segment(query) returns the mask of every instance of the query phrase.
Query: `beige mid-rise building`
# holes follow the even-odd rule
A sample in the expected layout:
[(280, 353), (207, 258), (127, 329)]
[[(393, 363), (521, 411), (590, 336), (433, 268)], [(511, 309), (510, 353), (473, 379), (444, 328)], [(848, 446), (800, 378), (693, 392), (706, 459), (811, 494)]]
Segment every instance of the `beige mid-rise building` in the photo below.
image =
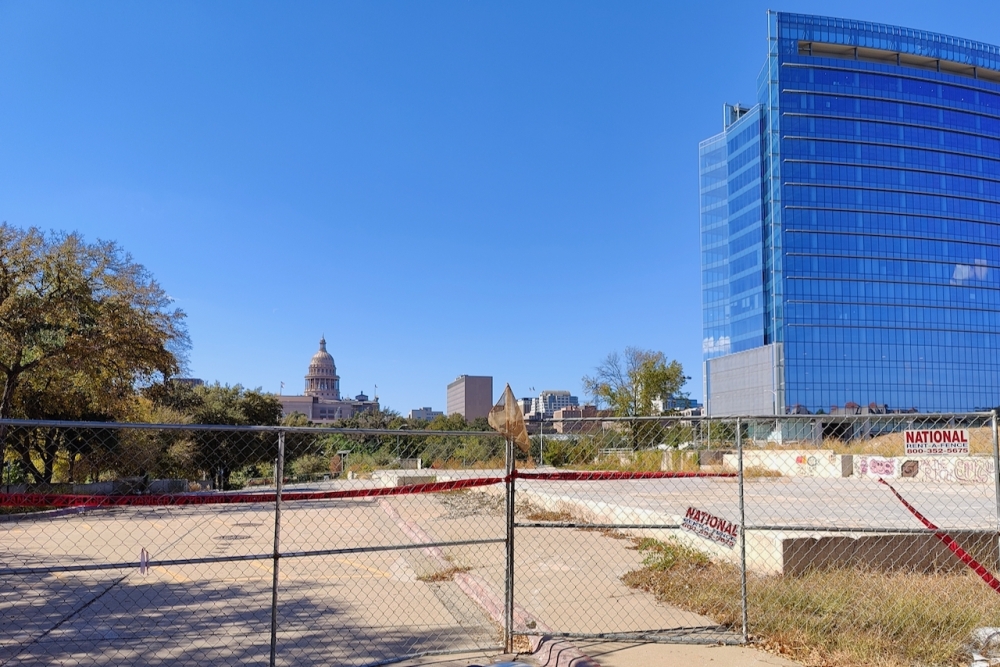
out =
[(447, 414), (462, 414), (468, 422), (480, 417), (486, 417), (493, 405), (493, 376), (478, 376), (462, 375), (447, 386), (447, 395), (446, 404)]

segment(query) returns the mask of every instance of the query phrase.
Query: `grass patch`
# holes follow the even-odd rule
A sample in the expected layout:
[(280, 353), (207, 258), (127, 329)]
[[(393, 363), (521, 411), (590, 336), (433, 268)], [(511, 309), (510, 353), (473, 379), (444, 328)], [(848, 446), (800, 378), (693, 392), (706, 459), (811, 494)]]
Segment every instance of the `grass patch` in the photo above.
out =
[(588, 527), (585, 526), (576, 528), (582, 532), (595, 532), (610, 539), (623, 540), (628, 539), (634, 542), (635, 538), (623, 532), (612, 528), (602, 527)]
[[(922, 574), (846, 568), (836, 570), (814, 571), (801, 576), (749, 576), (748, 585), (750, 631), (756, 642), (806, 665), (902, 667), (916, 665), (969, 665), (971, 658), (966, 647), (972, 630), (981, 626), (1000, 626), (1000, 598), (972, 573)], [(627, 573), (622, 579), (627, 585), (653, 593), (661, 601), (711, 617), (717, 622), (738, 630), (741, 622), (739, 569), (735, 565), (713, 562), (703, 553), (674, 541), (640, 540), (636, 546), (646, 554), (643, 569)]]
[(755, 466), (745, 466), (743, 472), (744, 478), (768, 478), (781, 477), (783, 476), (780, 471), (760, 466), (753, 465)]
[(422, 582), (439, 582), (452, 581), (456, 574), (468, 572), (471, 568), (467, 567), (453, 566), (452, 567), (425, 575), (417, 577), (418, 580)]
[(575, 517), (568, 511), (554, 511), (537, 508), (530, 506), (527, 511), (525, 518), (530, 521), (570, 523), (575, 521)]
[(518, 517), (529, 521), (546, 522), (573, 523), (578, 523), (582, 521), (567, 509), (553, 510), (547, 509), (540, 506), (531, 501), (522, 498), (516, 501), (515, 512)]
[[(883, 434), (864, 439), (856, 439), (845, 442), (838, 439), (825, 438), (820, 448), (832, 450), (835, 454), (848, 455), (861, 455), (891, 457), (905, 456), (903, 431)], [(988, 427), (968, 427), (970, 443), (970, 454), (980, 454), (987, 455), (992, 454), (992, 430)], [(913, 428), (923, 428), (919, 424)]]
[(585, 470), (622, 471), (635, 472), (660, 471), (663, 463), (663, 453), (659, 450), (639, 450), (635, 451), (621, 450), (621, 451), (600, 456), (592, 462), (579, 466)]
[(704, 553), (675, 540), (659, 541), (652, 538), (641, 538), (636, 541), (636, 548), (645, 555), (643, 562), (645, 567), (655, 572), (666, 572), (677, 566), (700, 568), (708, 567), (711, 563), (710, 558)]

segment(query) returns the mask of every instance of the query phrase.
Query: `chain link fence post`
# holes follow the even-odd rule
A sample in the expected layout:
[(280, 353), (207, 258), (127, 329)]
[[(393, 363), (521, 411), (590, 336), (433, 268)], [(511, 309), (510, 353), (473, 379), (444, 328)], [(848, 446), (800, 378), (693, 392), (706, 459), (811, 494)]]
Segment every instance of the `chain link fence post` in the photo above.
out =
[(505, 593), (504, 640), (505, 652), (513, 653), (514, 605), (514, 538), (515, 516), (515, 462), (514, 443), (512, 439), (506, 439), (506, 478), (505, 482), (506, 490), (506, 542)]
[(281, 507), (281, 497), (284, 474), (285, 446), (285, 433), (281, 430), (278, 434), (278, 449), (277, 464), (275, 469), (276, 485), (274, 519), (273, 562), (272, 571), (270, 659), (269, 666), (275, 667), (276, 661), (277, 631), (278, 595), (280, 548)]
[(994, 477), (997, 512), (996, 517), (996, 524), (999, 531), (1000, 529), (1000, 440), (998, 440), (998, 426), (997, 411), (995, 408), (991, 413), (991, 423), (994, 467)]
[(748, 603), (747, 580), (745, 503), (744, 488), (744, 460), (742, 430), (742, 419), (737, 417), (736, 426), (736, 437), (738, 468), (738, 493), (740, 536), (740, 566), (741, 588), (741, 626), (742, 640), (744, 644), (749, 642), (748, 623)]

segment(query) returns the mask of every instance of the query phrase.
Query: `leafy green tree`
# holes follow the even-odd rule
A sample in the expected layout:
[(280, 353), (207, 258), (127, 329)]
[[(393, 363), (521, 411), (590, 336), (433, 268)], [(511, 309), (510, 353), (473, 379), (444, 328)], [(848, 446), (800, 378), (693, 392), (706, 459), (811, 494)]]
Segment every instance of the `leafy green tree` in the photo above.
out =
[(300, 412), (292, 412), (281, 420), (281, 426), (300, 427), (308, 427), (312, 425), (312, 423), (306, 415)]
[[(582, 380), (586, 393), (594, 397), (596, 404), (609, 408), (615, 416), (629, 418), (652, 416), (660, 413), (653, 404), (657, 401), (666, 402), (671, 399), (686, 398), (681, 389), (689, 378), (685, 376), (681, 364), (675, 360), (668, 360), (662, 352), (626, 346), (623, 356), (613, 351), (596, 367), (593, 375), (584, 376)], [(664, 425), (651, 421), (630, 418), (626, 423), (633, 448), (658, 444), (663, 438)]]
[[(117, 437), (115, 433), (78, 430), (70, 431), (54, 428), (20, 429), (6, 429), (0, 426), (6, 432), (4, 440), (10, 458), (20, 471), (20, 476), (32, 484), (53, 483), (57, 461), (60, 456), (65, 456), (69, 464), (68, 481), (73, 481), (76, 474), (75, 463), (97, 451), (117, 449)], [(35, 374), (23, 380), (15, 398), (15, 415), (23, 418), (82, 421), (113, 421), (117, 399), (95, 393), (93, 386), (78, 375), (63, 369), (49, 369), (48, 372)]]
[[(347, 418), (337, 420), (331, 425), (336, 428), (378, 430), (397, 429), (407, 421), (392, 409), (358, 412)], [(395, 437), (378, 434), (349, 434), (344, 436), (349, 444), (341, 449), (350, 449), (353, 454), (371, 454), (395, 442)]]
[[(175, 374), (181, 366), (188, 342), (183, 313), (171, 307), (171, 300), (144, 268), (113, 242), (88, 243), (76, 234), (46, 234), (35, 228), (24, 230), (2, 223), (0, 227), (0, 418), (106, 421), (130, 419), (136, 407), (136, 387)], [(32, 483), (52, 483), (59, 457), (66, 457), (70, 482), (77, 478), (76, 464), (87, 459), (113, 461), (123, 442), (112, 432), (57, 429), (12, 430), (0, 423), (0, 440), (22, 479)], [(95, 477), (99, 469), (86, 473)]]
[(488, 420), (487, 417), (478, 417), (468, 424), (468, 430), (479, 431), (492, 431), (493, 429)]
[[(149, 479), (178, 478), (194, 479), (200, 474), (195, 459), (197, 445), (191, 432), (174, 430), (92, 429), (80, 429), (78, 436), (75, 429), (68, 429), (66, 437), (75, 436), (85, 442), (89, 439), (94, 443), (87, 452), (77, 449), (78, 456), (73, 456), (75, 447), (72, 440), (68, 440), (66, 449), (69, 455), (68, 481), (102, 478), (105, 474), (116, 478), (131, 477), (145, 477)], [(127, 418), (130, 422), (161, 424), (180, 424), (191, 423), (188, 415), (168, 407), (157, 405), (140, 396)]]
[(464, 416), (458, 413), (447, 415), (439, 415), (432, 420), (428, 426), (428, 430), (441, 431), (459, 431), (468, 430), (469, 425)]
[[(502, 459), (505, 454), (505, 443), (502, 437), (498, 435), (487, 436), (435, 435), (425, 438), (420, 456), (424, 466), (430, 467), (436, 464), (456, 464), (469, 465)], [(494, 432), (485, 417), (477, 418), (469, 423), (462, 414), (455, 414), (436, 417), (428, 426), (428, 430), (443, 431)], [(522, 459), (527, 457), (518, 450), (517, 455)]]
[[(544, 459), (543, 463), (557, 467), (590, 465), (597, 458), (601, 442), (594, 435), (581, 435), (563, 439), (545, 438), (542, 443)], [(539, 436), (534, 436), (532, 451), (539, 452)]]
[(320, 473), (325, 473), (329, 471), (329, 460), (324, 456), (317, 454), (305, 454), (292, 461), (288, 468), (295, 477), (303, 477)]
[[(177, 373), (188, 345), (183, 312), (171, 307), (171, 300), (145, 269), (113, 242), (86, 243), (78, 234), (46, 234), (35, 228), (23, 230), (2, 222), (0, 236), (0, 419), (16, 416), (49, 417), (32, 410), (44, 407), (45, 401), (31, 405), (29, 397), (19, 395), (21, 389), (31, 383), (34, 392), (51, 392), (71, 385), (90, 399), (81, 404), (80, 411), (121, 411), (121, 402), (135, 395), (135, 386)], [(58, 412), (60, 417), (68, 414), (65, 404)]]
[[(217, 383), (195, 387), (169, 381), (149, 388), (145, 393), (155, 403), (183, 413), (191, 424), (245, 426), (274, 426), (280, 423), (282, 408), (276, 396), (257, 389), (246, 389), (240, 385), (230, 386)], [(198, 469), (214, 478), (219, 489), (229, 488), (231, 475), (237, 469), (271, 462), (277, 454), (277, 435), (273, 433), (258, 433), (242, 431), (193, 431), (191, 436), (195, 443), (193, 458), (194, 464)]]
[(657, 400), (663, 401), (685, 397), (681, 390), (689, 377), (685, 376), (681, 364), (675, 360), (668, 361), (662, 352), (626, 346), (623, 357), (616, 352), (610, 353), (595, 369), (595, 373), (582, 379), (585, 392), (594, 397), (597, 404), (607, 406), (618, 417), (648, 416), (657, 414), (653, 404)]

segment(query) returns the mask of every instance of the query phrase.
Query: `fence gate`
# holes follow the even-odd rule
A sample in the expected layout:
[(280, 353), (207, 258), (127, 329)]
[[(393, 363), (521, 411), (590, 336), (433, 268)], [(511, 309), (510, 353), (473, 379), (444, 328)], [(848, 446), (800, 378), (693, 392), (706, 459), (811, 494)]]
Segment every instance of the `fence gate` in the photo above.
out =
[[(0, 501), (0, 665), (137, 665), (194, 663), (220, 665), (372, 665), (396, 662), (409, 656), (501, 650), (504, 544), (503, 469), (413, 470), (397, 467), (417, 451), (477, 451), (475, 462), (503, 455), (503, 441), (489, 433), (343, 431), (332, 429), (288, 429), (5, 422), (0, 427), (6, 453)], [(377, 454), (388, 464), (381, 474), (355, 475), (370, 470)], [(497, 576), (494, 583), (470, 572), (469, 561)]]
[[(671, 419), (636, 419), (627, 421), (573, 420), (558, 423), (559, 431), (533, 437), (533, 460), (543, 462), (539, 468), (520, 470), (516, 476), (515, 564), (513, 582), (515, 595), (514, 634), (533, 638), (546, 636), (688, 643), (742, 643), (740, 485), (737, 467), (725, 468), (720, 456), (697, 451), (693, 438), (701, 433), (689, 423)], [(697, 591), (684, 583), (709, 564), (707, 553), (719, 564), (712, 571), (713, 584), (728, 590), (725, 611), (700, 604)], [(736, 424), (715, 422), (714, 444), (735, 447)], [(657, 591), (672, 577), (680, 583), (659, 600), (644, 591)], [(702, 437), (714, 437), (708, 429)]]
[(1000, 505), (996, 414), (922, 415), (871, 413), (726, 419), (679, 417), (553, 420), (522, 453), (491, 432), (139, 425), (0, 421), (4, 458), (0, 488), (0, 665), (146, 665), (187, 661), (226, 665), (382, 665), (417, 656), (473, 651), (483, 663), (503, 650), (537, 648), (542, 637), (731, 644), (760, 640), (784, 646), (798, 659), (905, 665), (969, 664), (974, 654), (988, 655), (1000, 620)]

